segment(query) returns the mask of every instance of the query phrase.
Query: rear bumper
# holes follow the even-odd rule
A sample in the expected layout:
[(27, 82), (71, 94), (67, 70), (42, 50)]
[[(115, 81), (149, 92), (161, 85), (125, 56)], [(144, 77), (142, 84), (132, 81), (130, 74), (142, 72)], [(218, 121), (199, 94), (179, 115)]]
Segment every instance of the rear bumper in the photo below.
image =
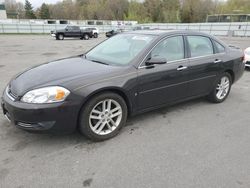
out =
[(69, 102), (56, 103), (52, 104), (28, 104), (17, 101), (13, 101), (5, 94), (4, 94), (1, 101), (1, 106), (3, 110), (3, 113), (8, 120), (13, 124), (19, 128), (30, 131), (40, 132), (63, 133), (71, 133), (76, 129), (77, 123), (78, 110), (78, 106), (73, 105)]
[(250, 61), (249, 61), (245, 63), (245, 67), (250, 67)]
[(52, 37), (56, 37), (56, 34), (52, 33), (54, 34), (51, 34)]

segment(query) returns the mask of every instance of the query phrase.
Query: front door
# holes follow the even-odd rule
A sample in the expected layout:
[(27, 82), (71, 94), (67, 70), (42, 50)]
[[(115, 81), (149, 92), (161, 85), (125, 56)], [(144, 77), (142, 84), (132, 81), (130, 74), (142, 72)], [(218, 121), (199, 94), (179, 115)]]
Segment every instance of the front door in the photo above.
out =
[(150, 53), (149, 58), (158, 57), (162, 57), (166, 59), (168, 63), (161, 65), (156, 65), (152, 67), (149, 67), (144, 64), (141, 65), (138, 70), (138, 96), (137, 105), (139, 111), (144, 110), (166, 104), (183, 99), (187, 96), (188, 61), (185, 57), (183, 36), (174, 36), (165, 39), (158, 44)]

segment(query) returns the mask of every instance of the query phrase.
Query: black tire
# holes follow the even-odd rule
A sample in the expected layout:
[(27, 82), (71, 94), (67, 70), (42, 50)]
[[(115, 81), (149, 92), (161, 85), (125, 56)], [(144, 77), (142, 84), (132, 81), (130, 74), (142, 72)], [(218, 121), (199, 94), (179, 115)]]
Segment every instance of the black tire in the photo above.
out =
[[(214, 86), (212, 91), (211, 92), (207, 97), (207, 98), (210, 102), (217, 103), (221, 103), (225, 101), (230, 93), (232, 84), (232, 78), (230, 74), (226, 72), (222, 74), (217, 78), (215, 86)], [(227, 94), (221, 99), (217, 97), (217, 95), (218, 89), (217, 91), (218, 84), (222, 81), (220, 80), (224, 77), (227, 77), (229, 80), (229, 88)]]
[[(79, 119), (79, 129), (82, 134), (88, 138), (94, 141), (103, 141), (111, 138), (117, 135), (121, 129), (126, 123), (127, 117), (128, 112), (126, 103), (123, 98), (119, 95), (115, 93), (110, 92), (107, 92), (100, 94), (93, 97), (84, 105), (81, 111)], [(122, 115), (121, 120), (118, 126), (110, 133), (105, 135), (101, 135), (96, 133), (91, 129), (90, 120), (90, 115), (92, 111), (98, 103), (102, 102), (104, 100), (109, 100), (107, 99), (111, 99), (117, 102), (120, 106), (122, 110)]]
[(83, 36), (84, 40), (89, 40), (90, 38), (88, 34), (84, 34)]
[(62, 34), (58, 34), (57, 38), (60, 40), (64, 40), (64, 35)]
[(94, 38), (98, 38), (98, 34), (96, 33), (94, 33)]

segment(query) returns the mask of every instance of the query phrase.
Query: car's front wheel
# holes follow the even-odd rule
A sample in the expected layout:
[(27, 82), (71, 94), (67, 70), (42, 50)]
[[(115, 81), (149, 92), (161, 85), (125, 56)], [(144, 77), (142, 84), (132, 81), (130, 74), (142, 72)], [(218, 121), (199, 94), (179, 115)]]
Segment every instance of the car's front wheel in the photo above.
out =
[(94, 33), (94, 38), (98, 38), (98, 34), (96, 33)]
[(226, 72), (227, 73), (224, 73), (217, 79), (216, 84), (213, 90), (209, 95), (208, 97), (209, 101), (216, 103), (220, 103), (224, 101), (228, 96), (230, 92), (232, 83), (232, 78), (230, 74)]
[(125, 125), (127, 118), (127, 107), (126, 103), (122, 97), (116, 93), (112, 93), (108, 92), (109, 93), (103, 93), (94, 97), (87, 102), (84, 106), (81, 113), (80, 118), (79, 124), (80, 132), (87, 137), (95, 141), (102, 141), (113, 137), (118, 134), (119, 130)]
[(63, 34), (59, 34), (57, 38), (60, 40), (64, 40), (64, 35)]

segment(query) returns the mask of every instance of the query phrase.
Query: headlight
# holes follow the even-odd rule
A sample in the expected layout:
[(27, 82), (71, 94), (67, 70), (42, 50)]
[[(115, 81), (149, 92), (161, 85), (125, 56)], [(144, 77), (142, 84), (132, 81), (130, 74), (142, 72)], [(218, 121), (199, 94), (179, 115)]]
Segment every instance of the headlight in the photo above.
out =
[(70, 93), (71, 92), (62, 87), (56, 86), (52, 86), (54, 87), (47, 87), (33, 90), (26, 93), (21, 99), (22, 102), (29, 103), (35, 103), (39, 104), (48, 103), (52, 103), (64, 101), (66, 98)]

